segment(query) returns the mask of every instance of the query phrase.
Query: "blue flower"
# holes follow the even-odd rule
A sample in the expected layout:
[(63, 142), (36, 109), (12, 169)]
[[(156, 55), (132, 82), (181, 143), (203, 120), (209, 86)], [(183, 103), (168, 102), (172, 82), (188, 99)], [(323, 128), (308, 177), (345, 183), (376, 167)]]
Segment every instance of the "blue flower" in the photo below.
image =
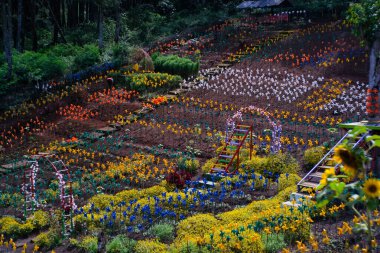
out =
[(136, 218), (135, 214), (134, 216), (133, 214), (130, 218), (130, 222), (132, 223)]
[(111, 218), (115, 220), (116, 218), (116, 211), (113, 211), (111, 216), (113, 217)]
[(131, 232), (135, 231), (134, 230), (133, 226), (128, 226), (127, 229), (127, 231), (131, 233)]

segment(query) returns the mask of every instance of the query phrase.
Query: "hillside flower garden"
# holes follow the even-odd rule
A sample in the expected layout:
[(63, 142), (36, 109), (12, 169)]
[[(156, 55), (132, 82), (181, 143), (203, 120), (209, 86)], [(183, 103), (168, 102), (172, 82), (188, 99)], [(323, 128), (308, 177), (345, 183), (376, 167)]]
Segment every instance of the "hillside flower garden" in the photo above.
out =
[[(26, 1), (5, 1), (1, 3), (4, 57), (0, 59), (0, 75), (5, 81), (0, 81), (0, 97), (5, 101), (0, 110), (0, 252), (78, 252), (135, 253), (166, 252), (180, 253), (309, 252), (380, 252), (380, 140), (378, 67), (378, 56), (372, 52), (378, 50), (379, 0), (362, 1), (350, 6), (334, 0), (328, 7), (316, 0), (307, 4), (296, 1), (282, 1), (271, 8), (252, 6), (264, 2), (218, 1), (187, 1), (176, 0), (154, 1), (73, 1), (61, 0), (44, 6)], [(49, 27), (53, 32), (53, 44), (46, 40)], [(30, 27), (30, 31), (18, 31), (23, 26)], [(93, 32), (99, 33), (95, 46)], [(19, 24), (12, 34), (12, 23)], [(20, 18), (25, 11), (29, 18)]]

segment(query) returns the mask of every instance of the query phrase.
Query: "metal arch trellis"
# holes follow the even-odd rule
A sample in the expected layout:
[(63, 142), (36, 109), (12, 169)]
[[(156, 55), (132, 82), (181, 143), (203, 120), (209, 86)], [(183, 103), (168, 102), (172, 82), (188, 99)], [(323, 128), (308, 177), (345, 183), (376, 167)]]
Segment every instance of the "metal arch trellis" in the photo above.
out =
[(274, 153), (278, 153), (281, 149), (281, 137), (282, 127), (279, 121), (273, 119), (273, 115), (269, 112), (264, 110), (264, 109), (251, 105), (252, 106), (244, 107), (240, 108), (233, 116), (228, 118), (227, 120), (226, 129), (226, 140), (227, 140), (234, 130), (236, 125), (237, 120), (238, 121), (243, 121), (243, 113), (253, 113), (258, 112), (261, 116), (265, 116), (267, 120), (271, 125), (273, 130), (272, 131), (272, 140), (271, 151)]
[[(57, 160), (53, 161), (49, 159), (55, 155), (39, 153), (41, 154), (30, 156), (28, 163), (31, 165), (25, 169), (24, 172), (22, 187), (22, 191), (24, 195), (25, 200), (24, 207), (24, 218), (26, 219), (29, 213), (33, 213), (36, 208), (42, 206), (36, 198), (36, 181), (38, 173), (41, 170), (39, 160), (40, 162), (45, 161), (53, 170), (53, 172), (58, 180), (59, 185), (60, 197), (60, 206), (63, 210), (63, 214), (62, 218), (63, 226), (62, 228), (64, 237), (65, 235), (66, 237), (73, 228), (73, 211), (77, 208), (74, 199), (72, 189), (72, 182), (70, 172), (62, 160)], [(63, 177), (66, 176), (67, 180)]]

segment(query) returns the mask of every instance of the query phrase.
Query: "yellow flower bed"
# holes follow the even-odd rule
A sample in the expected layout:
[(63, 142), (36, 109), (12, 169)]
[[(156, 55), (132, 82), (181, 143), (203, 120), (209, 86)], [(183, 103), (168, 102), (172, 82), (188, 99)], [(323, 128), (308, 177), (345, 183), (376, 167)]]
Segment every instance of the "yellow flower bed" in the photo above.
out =
[(167, 245), (164, 244), (154, 240), (140, 240), (142, 241), (138, 241), (135, 247), (135, 252), (138, 253), (149, 253), (156, 252), (163, 253), (168, 252), (168, 250)]

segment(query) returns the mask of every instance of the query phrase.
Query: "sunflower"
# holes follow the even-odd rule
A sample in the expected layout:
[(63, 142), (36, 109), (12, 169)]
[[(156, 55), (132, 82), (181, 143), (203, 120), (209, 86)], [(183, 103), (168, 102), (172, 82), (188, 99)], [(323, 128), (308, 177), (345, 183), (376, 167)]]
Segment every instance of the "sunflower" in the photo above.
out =
[(335, 176), (335, 168), (329, 168), (331, 169), (326, 169), (324, 173), (322, 174), (320, 184), (323, 186), (327, 185), (328, 181), (327, 179), (332, 176)]
[(344, 170), (346, 174), (351, 175), (356, 175), (358, 168), (358, 161), (353, 151), (348, 147), (344, 145), (340, 145), (335, 148), (334, 153), (333, 159), (336, 163), (341, 164), (344, 166)]
[(380, 179), (370, 178), (364, 184), (363, 188), (366, 196), (372, 198), (379, 198), (380, 196)]

